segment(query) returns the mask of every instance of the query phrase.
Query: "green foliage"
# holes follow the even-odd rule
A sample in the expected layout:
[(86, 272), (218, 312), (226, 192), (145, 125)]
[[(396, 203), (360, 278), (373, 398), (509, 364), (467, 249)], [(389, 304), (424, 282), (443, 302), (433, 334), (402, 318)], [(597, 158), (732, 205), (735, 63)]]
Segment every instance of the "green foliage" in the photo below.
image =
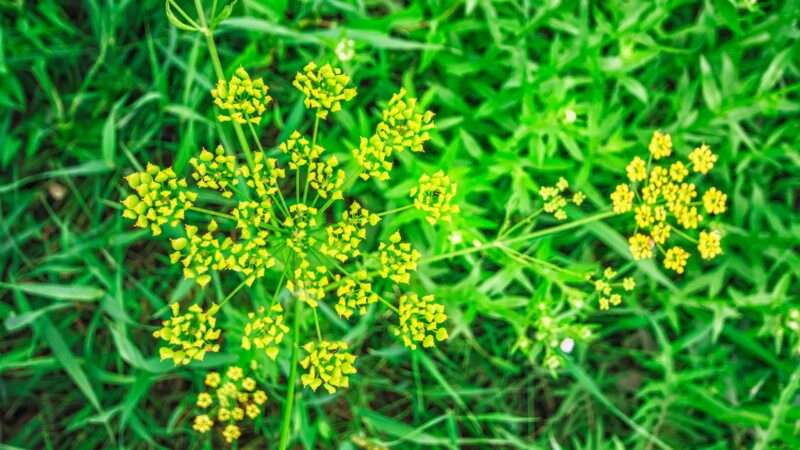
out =
[[(380, 118), (377, 100), (389, 98), (399, 84), (436, 114), (437, 129), (424, 155), (403, 153), (389, 180), (358, 184), (357, 199), (391, 209), (408, 204), (408, 193), (422, 175), (443, 169), (457, 185), (460, 213), (432, 230), (413, 209), (399, 213), (394, 223), (424, 256), (473, 248), (473, 241), (488, 243), (541, 207), (538, 191), (564, 177), (587, 196), (581, 211), (605, 210), (630, 158), (642, 154), (654, 130), (669, 132), (681, 157), (704, 141), (721, 157), (708, 177), (729, 196), (723, 254), (708, 265), (691, 258), (684, 277), (673, 277), (651, 262), (629, 262), (624, 218), (588, 223), (545, 239), (536, 236), (507, 244), (527, 258), (513, 258), (501, 247), (421, 262), (418, 283), (446, 304), (450, 340), (432, 353), (406, 352), (376, 309), (349, 323), (338, 318), (332, 306), (321, 304), (320, 314), (356, 350), (369, 344), (347, 391), (296, 398), (292, 431), (295, 444), (313, 448), (388, 446), (399, 448), (799, 448), (795, 427), (798, 416), (797, 314), (800, 279), (800, 154), (797, 22), (800, 6), (796, 1), (543, 2), (422, 0), (366, 1), (238, 1), (216, 33), (226, 75), (241, 65), (267, 82), (274, 100), (258, 127), (273, 147), (304, 121), (303, 97), (295, 95), (290, 82), (309, 60), (340, 66), (363, 90), (336, 118), (321, 144), (333, 154), (349, 155)], [(193, 404), (202, 387), (204, 370), (232, 364), (236, 356), (221, 352), (183, 369), (160, 363), (152, 333), (169, 314), (168, 303), (222, 297), (237, 285), (215, 277), (205, 293), (168, 262), (168, 240), (149, 239), (149, 231), (131, 230), (121, 215), (122, 178), (152, 162), (185, 175), (201, 147), (238, 147), (207, 106), (216, 78), (202, 37), (175, 28), (164, 14), (164, 1), (0, 2), (0, 315), (4, 326), (0, 333), (0, 444), (25, 448), (213, 448), (208, 436), (191, 432)], [(550, 261), (577, 271), (591, 271), (590, 262), (636, 273), (637, 289), (618, 306), (590, 316), (595, 339), (578, 344), (555, 374), (542, 368), (534, 346), (540, 307), (568, 303), (559, 292), (573, 277), (536, 261)], [(240, 443), (243, 447), (264, 448), (278, 441), (281, 417), (276, 405)], [(270, 399), (286, 397), (287, 363), (265, 364), (263, 377)], [(354, 40), (354, 58), (338, 63), (336, 50), (342, 38)], [(254, 284), (252, 299), (271, 297), (277, 278)], [(556, 222), (540, 215), (522, 228), (527, 235)], [(231, 325), (247, 322), (232, 303), (222, 309)]]

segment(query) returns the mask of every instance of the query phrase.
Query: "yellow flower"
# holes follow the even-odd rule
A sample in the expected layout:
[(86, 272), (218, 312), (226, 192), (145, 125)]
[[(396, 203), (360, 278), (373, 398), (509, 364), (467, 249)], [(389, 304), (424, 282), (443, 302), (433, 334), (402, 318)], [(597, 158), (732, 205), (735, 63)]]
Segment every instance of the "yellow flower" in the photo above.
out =
[(410, 280), (410, 272), (417, 270), (417, 262), (420, 256), (419, 252), (411, 248), (410, 243), (402, 242), (400, 232), (396, 232), (389, 237), (389, 246), (382, 242), (379, 246), (379, 259), (381, 267), (379, 271), (380, 276), (384, 278), (389, 278), (397, 283), (408, 284)]
[(606, 295), (610, 294), (611, 290), (611, 285), (603, 279), (599, 279), (594, 281), (594, 287), (596, 292), (600, 292)]
[(211, 91), (215, 103), (225, 114), (221, 114), (217, 117), (220, 122), (231, 121), (240, 124), (250, 123), (259, 124), (266, 109), (266, 105), (271, 101), (271, 97), (267, 95), (268, 87), (264, 83), (262, 77), (252, 80), (244, 68), (240, 66), (229, 81), (219, 80), (215, 89)]
[(621, 184), (616, 187), (616, 191), (611, 194), (611, 198), (613, 205), (613, 211), (618, 214), (629, 212), (632, 208), (634, 194), (631, 190), (629, 184)]
[(309, 371), (301, 376), (301, 381), (304, 386), (309, 386), (315, 391), (321, 385), (331, 394), (335, 393), (336, 389), (349, 387), (349, 379), (348, 375), (356, 373), (354, 365), (356, 357), (346, 352), (347, 344), (343, 342), (332, 342), (322, 341), (317, 343), (311, 342), (303, 346), (308, 355), (300, 363), (303, 368)]
[(695, 206), (688, 207), (681, 205), (672, 210), (675, 216), (676, 222), (685, 229), (696, 229), (703, 218), (698, 212)]
[(223, 435), (227, 442), (231, 443), (236, 440), (241, 436), (241, 432), (238, 426), (233, 424), (226, 426)]
[(562, 192), (570, 187), (568, 181), (564, 178), (562, 177), (561, 176), (556, 184), (556, 188), (557, 188), (559, 192)]
[(251, 419), (255, 419), (261, 413), (261, 409), (255, 404), (248, 404), (246, 408), (246, 412), (247, 416)]
[(695, 148), (689, 155), (689, 159), (691, 162), (693, 171), (701, 173), (705, 175), (711, 170), (718, 159), (718, 156), (712, 153), (710, 148), (706, 144), (702, 144), (701, 147)]
[(710, 260), (722, 253), (721, 244), (721, 236), (719, 232), (715, 230), (710, 232), (704, 231), (700, 232), (698, 248), (702, 259)]
[(205, 433), (210, 430), (214, 423), (209, 417), (209, 416), (204, 414), (196, 416), (194, 422), (193, 429), (201, 433)]
[(200, 394), (199, 393), (197, 400), (197, 406), (201, 407), (202, 408), (207, 408), (212, 403), (212, 399), (210, 395), (208, 393), (204, 392)]
[(243, 375), (243, 370), (241, 367), (233, 366), (227, 370), (226, 375), (230, 380), (232, 380), (236, 381), (242, 379)]
[(178, 303), (171, 304), (172, 318), (163, 322), (163, 327), (153, 333), (154, 336), (168, 342), (171, 347), (161, 347), (159, 351), (161, 360), (171, 358), (175, 365), (185, 365), (194, 360), (203, 360), (206, 353), (219, 351), (219, 344), (213, 343), (219, 338), (220, 330), (216, 329), (216, 321), (215, 314), (219, 311), (219, 306), (215, 304), (205, 311), (198, 305), (192, 305), (185, 314), (180, 314), (180, 307)]
[(631, 182), (639, 182), (647, 180), (646, 163), (644, 160), (637, 156), (636, 155), (626, 168), (627, 176)]
[(656, 160), (672, 155), (672, 141), (670, 135), (659, 131), (655, 131), (649, 145), (649, 150), (650, 152)]
[(635, 288), (636, 284), (633, 278), (629, 277), (623, 279), (623, 289), (626, 291), (631, 291)]
[(679, 274), (683, 274), (687, 261), (690, 256), (683, 248), (675, 246), (667, 250), (663, 265), (668, 269), (673, 270)]
[(726, 210), (727, 195), (713, 187), (712, 186), (703, 196), (703, 202), (705, 210), (712, 215), (724, 213)]
[(262, 405), (266, 402), (268, 398), (266, 394), (263, 390), (258, 390), (254, 393), (253, 397), (253, 401), (258, 405)]
[(635, 220), (637, 225), (642, 228), (646, 228), (655, 223), (655, 218), (653, 214), (653, 209), (649, 205), (643, 204), (636, 207), (635, 210)]
[(128, 184), (136, 193), (128, 196), (122, 203), (124, 207), (123, 217), (136, 221), (135, 226), (143, 228), (150, 227), (153, 235), (159, 235), (161, 231), (161, 226), (167, 223), (174, 227), (185, 218), (185, 212), (192, 207), (197, 198), (197, 194), (186, 190), (187, 184), (184, 178), (178, 179), (172, 168), (161, 169), (160, 167), (148, 163), (146, 171), (134, 173), (126, 177)]
[(426, 219), (431, 225), (435, 225), (438, 220), (451, 221), (451, 215), (459, 213), (459, 209), (458, 205), (451, 205), (452, 200), (456, 193), (457, 189), (457, 184), (451, 182), (450, 178), (441, 170), (430, 176), (423, 174), (419, 181), (419, 186), (412, 189), (409, 195), (414, 198), (414, 206), (419, 210), (426, 212)]
[(671, 230), (671, 225), (664, 223), (659, 223), (652, 227), (650, 234), (654, 242), (660, 244), (664, 244), (669, 237)]
[(334, 68), (327, 64), (317, 70), (316, 64), (312, 62), (305, 66), (302, 73), (297, 73), (293, 85), (305, 95), (304, 103), (307, 109), (315, 109), (317, 118), (326, 119), (329, 112), (336, 112), (341, 110), (341, 101), (349, 101), (356, 96), (356, 89), (346, 87), (351, 79), (338, 68)]
[(231, 419), (231, 411), (228, 409), (223, 407), (219, 409), (217, 418), (221, 421), (227, 421)]
[(649, 183), (655, 187), (659, 188), (665, 185), (670, 182), (669, 174), (668, 170), (661, 166), (655, 165), (651, 170), (649, 176)]
[(610, 280), (614, 278), (617, 274), (617, 273), (614, 269), (610, 267), (606, 267), (603, 273), (603, 277), (608, 280)]
[[(283, 309), (279, 302), (270, 308), (269, 314), (265, 314), (265, 307), (259, 307), (256, 312), (252, 312), (248, 313), (248, 321), (245, 326), (241, 346), (243, 349), (248, 350), (254, 345), (257, 349), (262, 350), (274, 361), (279, 350), (278, 346), (289, 329), (284, 323)], [(248, 378), (242, 383), (246, 390), (252, 390), (255, 386), (254, 382), (250, 383), (253, 379)]]
[(672, 164), (669, 171), (670, 177), (673, 182), (679, 183), (683, 181), (685, 177), (689, 174), (688, 170), (685, 166), (681, 161), (677, 161)]
[(216, 387), (220, 384), (221, 380), (219, 373), (215, 372), (209, 372), (206, 376), (205, 380), (205, 384), (210, 387)]
[(399, 327), (394, 329), (395, 335), (401, 336), (405, 346), (413, 350), (417, 348), (417, 343), (421, 343), (423, 347), (432, 347), (436, 341), (442, 341), (448, 338), (447, 330), (443, 325), (447, 317), (444, 311), (444, 306), (435, 302), (433, 294), (421, 297), (416, 294), (412, 293), (400, 296), (399, 315)]
[(244, 390), (248, 391), (252, 391), (256, 388), (256, 383), (254, 379), (250, 377), (245, 377), (242, 381), (241, 385)]
[(576, 206), (580, 206), (586, 198), (585, 194), (581, 192), (575, 192), (572, 197), (572, 201)]
[(635, 233), (629, 240), (629, 244), (632, 255), (636, 261), (649, 258), (653, 256), (653, 246), (654, 246), (649, 237), (640, 233)]

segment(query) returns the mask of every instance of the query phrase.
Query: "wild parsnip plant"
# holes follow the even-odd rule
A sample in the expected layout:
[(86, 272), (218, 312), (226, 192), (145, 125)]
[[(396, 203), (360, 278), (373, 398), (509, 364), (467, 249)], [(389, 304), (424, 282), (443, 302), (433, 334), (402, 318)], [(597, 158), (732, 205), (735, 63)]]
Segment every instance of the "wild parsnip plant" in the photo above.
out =
[[(269, 306), (249, 312), (241, 343), (226, 342), (247, 351), (262, 351), (274, 362), (283, 349), (292, 352), (281, 444), (285, 448), (298, 366), (304, 371), (299, 380), (315, 392), (321, 385), (330, 395), (349, 386), (349, 376), (357, 372), (356, 356), (340, 338), (325, 336), (316, 311), (320, 302), (333, 300), (338, 316), (351, 320), (376, 302), (396, 314), (395, 333), (409, 349), (432, 347), (448, 338), (445, 309), (431, 294), (421, 296), (412, 290), (411, 279), (421, 255), (396, 230), (375, 248), (368, 248), (369, 235), (381, 223), (385, 229), (391, 215), (414, 207), (422, 212), (432, 227), (460, 212), (454, 200), (458, 187), (442, 171), (423, 176), (409, 194), (408, 206), (375, 213), (345, 196), (354, 183), (374, 179), (389, 181), (396, 155), (405, 151), (422, 152), (434, 126), (434, 113), (418, 110), (415, 98), (409, 98), (403, 88), (390, 98), (372, 137), (362, 138), (359, 147), (352, 150), (352, 164), (347, 168), (319, 144), (320, 124), (334, 117), (358, 92), (347, 75), (328, 64), (319, 67), (311, 61), (296, 76), (292, 85), (302, 94), (313, 123), (310, 137), (296, 131), (276, 146), (287, 162), (278, 162), (278, 153), (265, 150), (253, 124), (258, 126), (270, 103), (269, 88), (262, 78), (254, 78), (241, 66), (228, 79), (221, 78), (210, 94), (219, 111), (218, 122), (232, 124), (245, 158), (219, 144), (213, 152), (203, 149), (190, 162), (192, 170), (188, 181), (171, 169), (148, 164), (146, 170), (126, 176), (132, 193), (123, 201), (123, 216), (158, 236), (164, 226), (171, 226), (179, 236), (171, 240), (170, 262), (182, 266), (184, 276), (204, 288), (212, 281), (212, 272), (233, 272), (241, 281), (224, 299), (186, 306), (171, 304), (172, 317), (153, 335), (163, 341), (159, 356), (179, 366), (206, 359), (207, 354), (220, 351), (224, 333), (217, 325), (219, 309), (272, 270), (281, 276)], [(243, 378), (241, 366), (231, 366), (222, 385), (216, 372), (205, 383), (216, 391), (199, 395), (194, 429), (204, 434), (218, 424), (227, 443), (241, 437), (240, 424), (259, 415), (266, 399), (253, 378)], [(313, 312), (316, 335), (300, 336), (299, 324), (306, 308)], [(292, 294), (293, 312), (287, 321), (278, 297), (283, 288)], [(205, 413), (214, 396), (219, 404), (215, 416)], [(385, 287), (386, 281), (394, 284), (400, 296)], [(199, 23), (204, 24), (204, 10), (198, 6)], [(210, 30), (199, 24), (198, 29), (211, 39)], [(185, 15), (174, 2), (167, 2), (167, 10), (174, 8)], [(191, 26), (169, 16), (184, 29)], [(210, 23), (219, 23), (217, 19), (212, 8)], [(215, 61), (214, 45), (208, 45)], [(289, 332), (288, 345), (282, 345)]]

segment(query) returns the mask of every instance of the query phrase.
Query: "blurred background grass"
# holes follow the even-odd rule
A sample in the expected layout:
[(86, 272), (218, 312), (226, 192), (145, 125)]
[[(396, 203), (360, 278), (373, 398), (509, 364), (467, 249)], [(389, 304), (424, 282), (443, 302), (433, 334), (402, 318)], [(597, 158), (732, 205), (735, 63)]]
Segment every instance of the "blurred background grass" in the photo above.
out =
[[(390, 183), (360, 184), (359, 199), (392, 207), (401, 204), (419, 174), (443, 167), (459, 182), (462, 215), (448, 228), (420, 228), (413, 212), (397, 219), (424, 255), (452, 249), (451, 232), (458, 232), (466, 243), (493, 237), (506, 217), (515, 221), (535, 209), (537, 187), (564, 177), (588, 194), (590, 207), (603, 209), (629, 158), (642, 151), (655, 128), (670, 132), (681, 156), (704, 141), (721, 155), (712, 181), (730, 195), (725, 254), (710, 266), (691, 264), (685, 278), (670, 281), (651, 265), (636, 272), (640, 288), (620, 308), (592, 317), (598, 336), (592, 344), (578, 346), (555, 378), (516, 344), (535, 335), (531, 317), (537, 304), (551, 302), (560, 274), (497, 255), (472, 256), (421, 266), (419, 284), (446, 302), (452, 339), (433, 352), (409, 354), (398, 347), (382, 317), (374, 313), (351, 325), (329, 314), (328, 323), (355, 344), (359, 371), (349, 390), (335, 396), (305, 395), (297, 402), (294, 431), (298, 447), (349, 448), (384, 445), (397, 448), (799, 448), (797, 332), (786, 325), (788, 313), (800, 304), (800, 242), (799, 3), (727, 0), (638, 2), (441, 0), (241, 1), (216, 35), (226, 73), (241, 64), (270, 84), (275, 106), (262, 134), (270, 147), (304, 121), (302, 105), (289, 80), (308, 61), (334, 61), (336, 44), (345, 36), (355, 42), (356, 57), (343, 65), (361, 91), (355, 101), (326, 126), (323, 144), (331, 151), (345, 153), (374, 126), (378, 102), (401, 84), (437, 114), (437, 132), (426, 154), (412, 158), (404, 153)], [(150, 161), (184, 170), (190, 157), (219, 140), (208, 93), (214, 76), (200, 36), (176, 30), (165, 18), (162, 1), (1, 1), (0, 8), (0, 318), (0, 448), (212, 448), (212, 440), (191, 432), (190, 413), (203, 370), (175, 370), (156, 362), (151, 332), (167, 302), (204, 296), (167, 263), (167, 245), (122, 221), (117, 203), (125, 190), (121, 177)], [(594, 262), (619, 266), (630, 256), (624, 245), (624, 223), (611, 220), (534, 243), (535, 256), (569, 266)], [(276, 443), (286, 360), (267, 372), (271, 409), (240, 448), (263, 448)], [(229, 362), (234, 356), (223, 354), (198, 366), (212, 367)], [(215, 281), (210, 295), (229, 290), (224, 279)], [(236, 307), (226, 310), (226, 320), (237, 321)]]

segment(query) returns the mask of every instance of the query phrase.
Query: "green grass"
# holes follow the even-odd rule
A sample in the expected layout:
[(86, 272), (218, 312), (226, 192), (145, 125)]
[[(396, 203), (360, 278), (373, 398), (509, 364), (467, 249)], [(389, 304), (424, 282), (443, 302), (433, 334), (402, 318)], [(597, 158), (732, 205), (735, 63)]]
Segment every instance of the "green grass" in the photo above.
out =
[[(705, 141), (721, 156), (709, 180), (729, 194), (723, 255), (708, 265), (692, 260), (684, 277), (673, 276), (652, 264), (628, 264), (627, 220), (614, 218), (567, 230), (552, 238), (515, 242), (512, 247), (568, 268), (585, 269), (596, 263), (634, 268), (639, 287), (620, 307), (590, 316), (597, 338), (576, 348), (554, 378), (536, 355), (518, 348), (521, 336), (534, 341), (536, 305), (562, 302), (559, 273), (491, 250), (422, 265), (416, 284), (446, 302), (451, 339), (433, 351), (407, 353), (390, 333), (390, 320), (374, 311), (359, 321), (343, 322), (328, 308), (321, 311), (331, 329), (348, 337), (360, 359), (349, 389), (331, 397), (302, 390), (293, 413), (292, 437), (297, 448), (448, 448), (653, 449), (798, 448), (798, 335), (784, 324), (789, 310), (800, 307), (800, 86), (799, 1), (757, 2), (753, 8), (729, 0), (640, 2), (439, 0), (381, 1), (240, 1), (216, 35), (225, 73), (241, 65), (267, 81), (276, 100), (264, 127), (264, 141), (273, 147), (304, 121), (302, 103), (289, 82), (307, 61), (330, 61), (341, 35), (356, 41), (356, 59), (342, 65), (359, 87), (360, 96), (326, 125), (324, 146), (345, 155), (374, 126), (380, 111), (375, 105), (401, 84), (437, 114), (437, 131), (425, 155), (403, 155), (389, 182), (358, 184), (357, 198), (391, 209), (405, 204), (407, 193), (422, 173), (445, 168), (458, 183), (461, 214), (450, 227), (421, 227), (418, 214), (406, 211), (395, 219), (424, 256), (455, 250), (447, 236), (457, 229), (467, 243), (492, 241), (507, 221), (514, 223), (539, 208), (538, 188), (565, 177), (589, 196), (585, 211), (603, 210), (630, 157), (643, 152), (654, 129), (670, 132), (681, 155)], [(0, 448), (215, 448), (221, 443), (191, 431), (192, 407), (206, 369), (231, 363), (237, 357), (224, 352), (186, 370), (159, 363), (152, 333), (170, 301), (224, 297), (237, 283), (223, 276), (201, 291), (169, 264), (167, 239), (154, 239), (122, 218), (118, 202), (128, 191), (122, 178), (150, 161), (183, 171), (201, 147), (214, 147), (220, 138), (208, 93), (215, 78), (204, 40), (167, 22), (162, 1), (31, 2), (0, 0), (0, 318)], [(270, 448), (278, 442), (288, 363), (283, 359), (267, 369), (268, 413), (240, 443), (239, 448)], [(225, 320), (236, 324), (238, 309), (228, 304)], [(269, 295), (270, 278), (251, 297)], [(564, 119), (568, 108), (578, 115), (573, 124)], [(533, 230), (551, 223), (537, 218)]]

